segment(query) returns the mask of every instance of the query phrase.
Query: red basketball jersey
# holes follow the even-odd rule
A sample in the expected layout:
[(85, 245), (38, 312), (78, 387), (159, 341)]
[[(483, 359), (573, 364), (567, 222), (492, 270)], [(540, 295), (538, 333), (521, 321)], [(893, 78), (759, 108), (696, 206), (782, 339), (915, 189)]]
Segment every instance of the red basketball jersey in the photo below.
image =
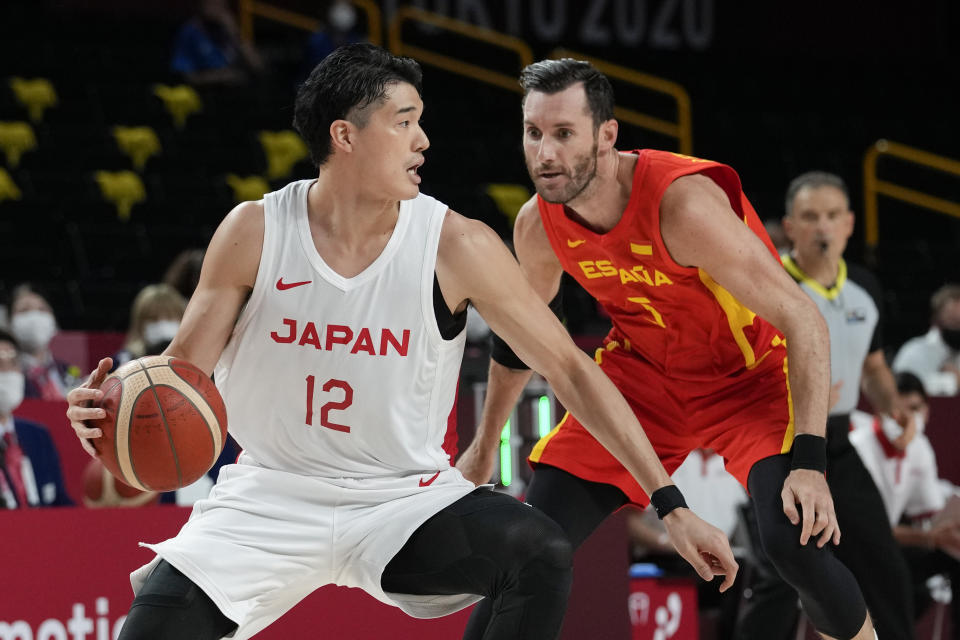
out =
[(768, 247), (772, 255), (778, 256), (758, 217), (742, 191), (737, 172), (723, 164), (667, 152), (646, 149), (634, 151), (638, 156), (629, 203), (617, 225), (607, 233), (597, 234), (567, 216), (564, 205), (547, 203), (537, 195), (540, 214), (552, 247), (566, 270), (602, 305), (611, 318), (614, 326), (607, 338), (646, 359), (666, 375), (685, 380), (702, 380), (728, 376), (744, 369), (752, 369), (784, 338), (774, 327), (741, 304), (701, 269), (680, 266), (672, 260), (661, 239), (659, 220), (660, 201), (666, 188), (679, 177), (700, 172), (714, 180), (726, 193), (734, 210)]

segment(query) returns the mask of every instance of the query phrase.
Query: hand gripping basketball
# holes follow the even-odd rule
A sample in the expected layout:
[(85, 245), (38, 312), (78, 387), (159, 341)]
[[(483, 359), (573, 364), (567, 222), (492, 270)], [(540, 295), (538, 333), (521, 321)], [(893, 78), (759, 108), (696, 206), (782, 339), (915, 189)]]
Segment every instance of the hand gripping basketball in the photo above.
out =
[(226, 410), (222, 399), (211, 379), (199, 369), (187, 361), (167, 356), (150, 356), (129, 362), (107, 377), (100, 386), (101, 398), (92, 408), (103, 410), (103, 417), (87, 419), (87, 427), (101, 430), (103, 436), (88, 441), (105, 467), (119, 480), (140, 490), (169, 491), (191, 484), (210, 469), (223, 449), (227, 431)]

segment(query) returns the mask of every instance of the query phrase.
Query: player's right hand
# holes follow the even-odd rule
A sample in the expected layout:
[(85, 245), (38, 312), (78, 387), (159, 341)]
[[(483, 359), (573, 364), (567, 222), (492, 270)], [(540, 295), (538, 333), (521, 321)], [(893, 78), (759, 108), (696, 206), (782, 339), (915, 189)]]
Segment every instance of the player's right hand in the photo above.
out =
[[(834, 545), (839, 544), (841, 534), (831, 494), (823, 473), (808, 469), (793, 469), (785, 480), (781, 493), (784, 513), (793, 525), (801, 525), (800, 545), (806, 545), (810, 538), (819, 536), (816, 547), (821, 548), (832, 540)], [(799, 513), (797, 507), (798, 503), (800, 507)]]
[(474, 440), (463, 453), (457, 461), (455, 466), (459, 469), (466, 479), (472, 482), (476, 485), (480, 485), (489, 483), (493, 474), (495, 463), (494, 450), (479, 446), (478, 440)]
[(718, 591), (724, 592), (733, 585), (739, 568), (729, 544), (727, 536), (719, 529), (702, 520), (687, 508), (676, 508), (663, 518), (663, 523), (677, 552), (691, 565), (704, 580), (711, 581), (717, 574), (725, 577)]
[(100, 400), (103, 395), (99, 388), (112, 367), (112, 358), (103, 358), (82, 385), (71, 390), (67, 395), (68, 408), (66, 414), (85, 451), (95, 458), (97, 453), (88, 439), (102, 437), (101, 429), (88, 427), (84, 421), (103, 418), (106, 414), (104, 410), (91, 407), (92, 403)]

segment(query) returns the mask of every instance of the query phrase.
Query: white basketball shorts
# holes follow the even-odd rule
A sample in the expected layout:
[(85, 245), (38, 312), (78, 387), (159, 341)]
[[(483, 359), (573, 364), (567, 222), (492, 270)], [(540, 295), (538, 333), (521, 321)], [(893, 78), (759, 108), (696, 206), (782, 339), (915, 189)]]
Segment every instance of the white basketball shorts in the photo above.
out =
[(453, 467), (447, 468), (430, 482), (430, 474), (401, 477), (353, 479), (304, 476), (257, 466), (248, 456), (241, 456), (240, 463), (223, 467), (209, 497), (195, 503), (191, 516), (176, 537), (156, 544), (141, 544), (157, 553), (157, 558), (130, 574), (135, 593), (162, 557), (197, 584), (238, 627), (232, 638), (243, 640), (262, 630), (320, 586), (331, 584), (360, 588), (382, 602), (400, 608), (413, 617), (430, 618), (451, 614), (481, 599), (472, 594), (427, 596), (386, 593), (380, 587), (383, 569), (424, 521), (476, 488)]

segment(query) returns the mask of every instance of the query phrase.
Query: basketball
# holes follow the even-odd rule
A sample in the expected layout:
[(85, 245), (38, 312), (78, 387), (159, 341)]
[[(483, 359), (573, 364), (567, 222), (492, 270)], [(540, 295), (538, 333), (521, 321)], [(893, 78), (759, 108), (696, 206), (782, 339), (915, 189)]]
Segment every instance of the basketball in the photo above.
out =
[(98, 406), (107, 412), (104, 418), (90, 422), (90, 426), (101, 429), (102, 437), (91, 440), (101, 462), (117, 479), (140, 491), (168, 491), (192, 484), (211, 468), (223, 448), (227, 431), (227, 421), (224, 403), (212, 380), (202, 371), (187, 361), (166, 356), (148, 356), (127, 363), (106, 378), (100, 388), (104, 395)]
[(92, 459), (83, 471), (82, 478), (84, 495), (83, 500), (84, 505), (91, 508), (112, 507), (136, 507), (156, 503), (159, 498), (159, 493), (152, 491), (144, 491), (131, 487), (116, 479), (106, 468), (99, 459)]

